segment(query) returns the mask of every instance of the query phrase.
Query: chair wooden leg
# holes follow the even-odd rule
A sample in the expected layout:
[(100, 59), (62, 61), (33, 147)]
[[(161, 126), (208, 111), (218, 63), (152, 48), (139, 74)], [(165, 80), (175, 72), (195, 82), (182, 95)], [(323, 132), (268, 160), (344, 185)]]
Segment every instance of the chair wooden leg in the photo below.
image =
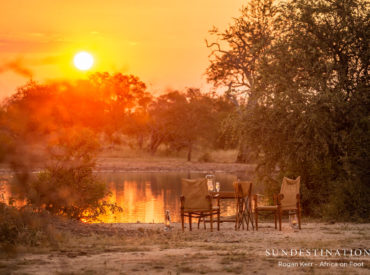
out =
[(181, 210), (181, 216), (182, 228), (182, 232), (184, 232), (184, 212), (185, 211)]
[(255, 228), (254, 225), (253, 213), (251, 212), (247, 213), (249, 214), (249, 217), (252, 227), (253, 232)]
[(298, 220), (299, 230), (301, 230), (301, 210), (299, 206), (297, 210), (298, 214)]
[(200, 216), (198, 219), (198, 225), (197, 226), (199, 230), (200, 227), (200, 223), (202, 218)]
[(241, 214), (241, 224), (243, 231), (245, 229), (244, 226), (244, 214)]
[(247, 226), (247, 231), (249, 231), (249, 220), (250, 216), (249, 215), (249, 209), (248, 204), (249, 206), (249, 201), (250, 200), (246, 201), (245, 206), (244, 214)]
[(279, 216), (279, 231), (281, 231), (282, 219), (282, 210), (280, 209), (278, 210)]
[(254, 219), (252, 209), (251, 200), (249, 200), (247, 212), (249, 220), (250, 220), (252, 227), (253, 232), (254, 230)]
[(255, 210), (255, 219), (256, 231), (258, 231), (258, 212), (259, 211)]
[(274, 215), (275, 229), (277, 229), (277, 225), (278, 211), (275, 211)]
[[(250, 216), (249, 216), (249, 213), (247, 212), (247, 230), (249, 231), (249, 222), (250, 222)], [(247, 210), (248, 211), (248, 210)]]
[(220, 209), (218, 209), (217, 212), (217, 229), (219, 232), (220, 228)]
[(211, 211), (210, 218), (210, 224), (211, 232), (213, 232), (213, 214)]
[(192, 216), (190, 212), (189, 215), (189, 231), (192, 231)]
[[(243, 230), (245, 229), (244, 226), (244, 221), (247, 223), (246, 214), (246, 202), (243, 198), (242, 203), (242, 224)], [(248, 225), (247, 225), (247, 229), (248, 229)]]
[(240, 200), (236, 199), (236, 210), (235, 215), (236, 213), (235, 218), (235, 231), (239, 230), (238, 229), (239, 219), (239, 201)]
[(247, 209), (245, 213), (244, 216), (245, 214), (245, 218), (247, 229), (248, 232), (249, 230), (249, 219)]

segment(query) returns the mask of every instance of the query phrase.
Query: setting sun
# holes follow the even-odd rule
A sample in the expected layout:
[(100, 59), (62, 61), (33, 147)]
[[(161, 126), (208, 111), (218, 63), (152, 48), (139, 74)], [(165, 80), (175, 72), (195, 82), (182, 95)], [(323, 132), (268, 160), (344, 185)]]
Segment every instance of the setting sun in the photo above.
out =
[(86, 52), (78, 52), (74, 57), (73, 61), (76, 68), (83, 71), (87, 70), (91, 68), (94, 62), (94, 58), (93, 57), (90, 53)]

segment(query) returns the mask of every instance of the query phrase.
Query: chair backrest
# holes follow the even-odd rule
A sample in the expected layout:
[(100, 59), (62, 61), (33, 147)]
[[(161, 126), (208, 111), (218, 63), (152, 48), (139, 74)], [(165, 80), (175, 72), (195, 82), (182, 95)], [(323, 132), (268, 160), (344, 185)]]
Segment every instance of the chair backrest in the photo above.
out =
[(252, 182), (246, 181), (237, 181), (233, 183), (234, 188), (236, 196), (238, 197), (242, 197), (244, 198), (249, 197), (251, 196), (252, 188)]
[(209, 210), (211, 207), (210, 201), (206, 197), (210, 195), (209, 194), (207, 186), (206, 179), (182, 179), (182, 195), (183, 195), (185, 199), (184, 204), (184, 208), (187, 209), (202, 209)]
[(296, 209), (297, 198), (296, 197), (300, 192), (300, 176), (295, 179), (295, 180), (284, 177), (283, 180), (280, 193), (284, 195), (283, 199), (280, 201), (282, 210), (283, 209)]

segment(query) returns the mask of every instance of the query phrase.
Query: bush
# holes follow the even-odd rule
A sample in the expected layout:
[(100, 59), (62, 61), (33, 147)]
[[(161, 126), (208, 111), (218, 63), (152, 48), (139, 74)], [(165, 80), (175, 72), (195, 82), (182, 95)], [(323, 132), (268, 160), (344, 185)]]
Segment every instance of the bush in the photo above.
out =
[(198, 158), (198, 161), (203, 162), (211, 162), (212, 160), (211, 154), (207, 152), (203, 154)]
[(28, 195), (28, 203), (47, 210), (54, 214), (60, 215), (79, 220), (89, 220), (96, 219), (100, 214), (105, 213), (108, 207), (115, 208), (101, 200), (109, 194), (106, 184), (102, 182), (94, 175), (91, 167), (85, 167), (73, 167), (69, 168), (63, 167), (55, 167), (49, 168), (39, 174), (36, 180), (30, 182), (30, 192)]
[(325, 215), (334, 219), (343, 221), (347, 221), (368, 222), (368, 218), (370, 217), (370, 191), (369, 187), (365, 184), (359, 181), (344, 181), (336, 184), (333, 188), (333, 192), (329, 198), (329, 202), (325, 210)]
[(105, 183), (100, 181), (93, 173), (93, 169), (95, 166), (95, 159), (99, 146), (94, 135), (91, 131), (82, 129), (74, 130), (73, 129), (62, 134), (57, 142), (49, 148), (49, 152), (52, 162), (35, 178), (27, 177), (20, 173), (15, 174), (15, 180), (12, 185), (13, 193), (19, 199), (26, 199), (28, 205), (31, 205), (39, 210), (46, 210), (53, 214), (63, 216), (74, 219), (86, 221), (96, 220), (100, 214), (104, 214), (108, 210), (115, 211), (121, 209), (114, 204), (110, 204), (103, 200), (107, 196), (110, 194)]
[(2, 244), (3, 248), (8, 247), (8, 248), (17, 244), (21, 244), (31, 246), (38, 246), (42, 242), (48, 242), (48, 235), (44, 233), (47, 231), (45, 226), (47, 218), (41, 217), (47, 213), (42, 214), (33, 212), (27, 207), (22, 208), (20, 210), (12, 206), (8, 206), (4, 203), (0, 203), (0, 243)]

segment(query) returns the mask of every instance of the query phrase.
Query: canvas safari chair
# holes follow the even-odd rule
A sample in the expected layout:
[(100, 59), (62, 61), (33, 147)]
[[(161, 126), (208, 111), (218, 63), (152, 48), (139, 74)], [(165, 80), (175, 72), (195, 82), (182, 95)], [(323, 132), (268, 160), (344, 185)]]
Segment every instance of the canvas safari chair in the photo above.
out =
[(192, 218), (201, 218), (210, 217), (210, 226), (212, 232), (213, 230), (213, 216), (216, 215), (217, 221), (217, 230), (219, 230), (220, 220), (220, 211), (219, 202), (217, 202), (217, 205), (213, 205), (212, 198), (209, 194), (206, 182), (206, 179), (182, 179), (182, 196), (180, 197), (181, 209), (181, 213), (182, 229), (184, 232), (184, 227), (185, 217), (189, 217), (189, 230), (192, 231)]
[(281, 225), (281, 218), (284, 211), (289, 211), (289, 215), (296, 214), (297, 216), (299, 229), (301, 229), (301, 216), (300, 193), (300, 177), (297, 177), (295, 180), (284, 177), (283, 180), (280, 193), (278, 196), (278, 202), (280, 205), (280, 212), (279, 216), (280, 216), (279, 221)]
[(251, 222), (252, 227), (254, 230), (254, 227), (252, 215), (251, 211), (252, 191), (252, 182), (244, 181), (237, 181), (233, 183), (233, 184), (235, 192), (236, 204), (236, 213), (235, 230), (239, 230), (241, 225), (243, 230), (244, 230), (244, 224), (245, 222), (247, 226), (247, 230), (249, 230), (249, 222)]
[(298, 217), (298, 221), (299, 229), (301, 229), (301, 218), (300, 195), (300, 177), (297, 177), (295, 180), (284, 177), (281, 188), (280, 193), (274, 196), (274, 205), (270, 206), (262, 206), (258, 205), (257, 195), (254, 196), (254, 210), (255, 216), (256, 230), (258, 230), (258, 215), (262, 212), (269, 212), (274, 214), (275, 220), (275, 229), (277, 229), (277, 220), (279, 220), (279, 229), (281, 232), (281, 223), (282, 215), (284, 211), (289, 211), (289, 214), (296, 213)]

